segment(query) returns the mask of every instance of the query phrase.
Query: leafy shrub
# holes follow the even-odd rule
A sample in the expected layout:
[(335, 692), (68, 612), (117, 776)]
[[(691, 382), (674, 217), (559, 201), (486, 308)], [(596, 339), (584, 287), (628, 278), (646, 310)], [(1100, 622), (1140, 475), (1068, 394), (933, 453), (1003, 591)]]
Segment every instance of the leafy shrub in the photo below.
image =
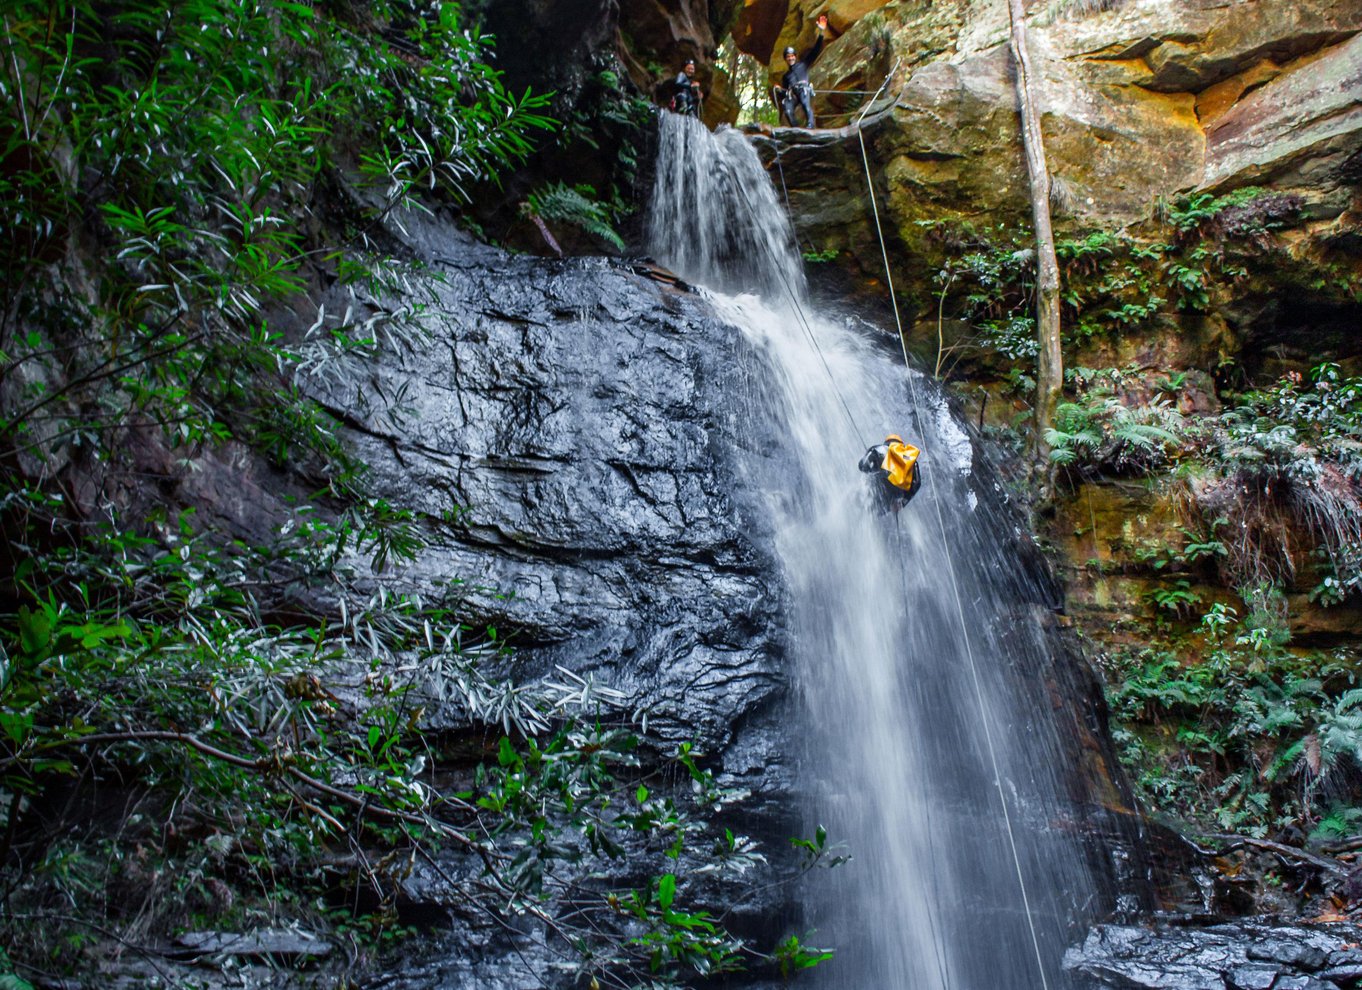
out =
[[(534, 132), (550, 127), (541, 96), (508, 94), (489, 64), (489, 41), (461, 23), (458, 4), (400, 0), (365, 5), (206, 0), (95, 3), (90, 0), (18, 0), (8, 5), (0, 56), (0, 94), (7, 111), (0, 192), (0, 511), (8, 538), (0, 568), (0, 791), (5, 943), (16, 960), (46, 968), (67, 949), (58, 932), (156, 934), (230, 908), (234, 889), (285, 920), (306, 920), (336, 880), (323, 858), (336, 847), (357, 850), (357, 882), (381, 896), (370, 931), (393, 935), (392, 900), (413, 857), (461, 849), (484, 868), (451, 882), (467, 903), (500, 918), (536, 916), (593, 970), (664, 983), (760, 957), (687, 904), (689, 869), (741, 874), (763, 859), (749, 839), (716, 829), (709, 817), (740, 796), (721, 789), (688, 746), (650, 770), (640, 766), (638, 734), (610, 691), (567, 673), (525, 686), (505, 677), (511, 654), (495, 629), (470, 629), (449, 601), (408, 600), (387, 591), (383, 570), (420, 552), (426, 533), (411, 513), (372, 497), (329, 412), (307, 398), (307, 386), (380, 351), (420, 342), (432, 272), (382, 255), (397, 208), (420, 208), (427, 198), (459, 204), (525, 158)], [(167, 518), (128, 497), (151, 462), (164, 485), (193, 470), (203, 451), (229, 442), (316, 480), (316, 496), (262, 547), (224, 541), (190, 515)], [(498, 742), (494, 758), (469, 760), (463, 790), (438, 777), (422, 711), (440, 701)], [(270, 326), (269, 313), (298, 306), (312, 280), (343, 284), (354, 306), (286, 338)], [(138, 812), (73, 840), (64, 798), (123, 785)], [(627, 853), (645, 884), (640, 892), (605, 891), (582, 864)], [(693, 786), (675, 798), (651, 795), (648, 785), (679, 775)], [(400, 396), (375, 397), (374, 416), (400, 416)], [(568, 190), (539, 198), (544, 211), (560, 207)], [(330, 602), (310, 619), (294, 601)], [(324, 207), (340, 228), (316, 220)]]
[(1324, 654), (1298, 656), (1289, 652), (1275, 618), (1259, 610), (1241, 620), (1229, 606), (1217, 604), (1205, 613), (1200, 626), (1208, 648), (1194, 663), (1181, 662), (1173, 653), (1157, 648), (1123, 651), (1107, 658), (1108, 692), (1126, 762), (1136, 769), (1138, 786), (1155, 805), (1215, 830), (1236, 830), (1259, 836), (1292, 824), (1308, 831), (1330, 828), (1326, 820), (1349, 815), (1362, 801), (1362, 696), (1350, 667)]
[(1220, 196), (1202, 192), (1178, 199), (1165, 210), (1166, 219), (1183, 238), (1202, 231), (1218, 237), (1235, 237), (1253, 239), (1262, 244), (1266, 235), (1300, 216), (1304, 205), (1303, 197), (1295, 194), (1269, 192), (1251, 185)]
[(620, 208), (605, 204), (596, 199), (596, 190), (588, 184), (569, 187), (561, 182), (539, 187), (528, 196), (522, 208), (524, 215), (540, 220), (561, 222), (578, 228), (608, 243), (618, 250), (623, 250), (624, 242), (611, 224), (620, 213)]
[[(407, 0), (378, 4), (354, 24), (322, 7), (237, 0), (142, 1), (112, 7), (78, 0), (23, 0), (10, 11), (0, 95), (14, 111), (6, 160), (19, 166), (0, 190), (0, 209), (17, 231), (44, 232), (45, 239), (12, 237), (5, 253), (0, 343), (10, 387), (0, 404), (0, 439), (7, 451), (50, 460), (81, 444), (116, 452), (109, 435), (146, 419), (171, 428), (173, 443), (281, 442), (285, 457), (338, 459), (324, 415), (290, 388), (291, 372), (368, 349), (379, 342), (346, 321), (321, 314), (317, 335), (288, 343), (268, 328), (263, 311), (304, 287), (308, 258), (322, 258), (345, 281), (372, 286), (374, 224), (419, 191), (441, 188), (458, 198), (525, 156), (530, 131), (548, 126), (539, 97), (507, 95), (486, 63), (486, 42), (461, 28), (453, 5)], [(304, 222), (314, 193), (336, 173), (342, 160), (353, 160), (382, 197), (337, 243), (316, 243)], [(52, 250), (54, 237), (76, 250)]]
[[(947, 259), (934, 279), (941, 288), (943, 309), (948, 295), (954, 295), (960, 315), (980, 328), (979, 343), (988, 349), (1029, 364), (1038, 352), (1034, 322), (1035, 260), (1021, 233), (1002, 227), (982, 232), (967, 223), (924, 222), (929, 240), (954, 256)], [(1062, 272), (1063, 333), (1068, 344), (1077, 345), (1146, 324), (1159, 312), (1166, 300), (1159, 290), (1152, 263), (1163, 258), (1163, 250), (1152, 252), (1125, 235), (1099, 229), (1080, 238), (1057, 241), (1056, 252)]]
[(1301, 528), (1319, 543), (1333, 572), (1334, 599), (1342, 599), (1362, 580), (1357, 546), (1362, 543), (1362, 380), (1344, 378), (1336, 365), (1324, 364), (1313, 370), (1309, 387), (1300, 376), (1289, 375), (1265, 390), (1245, 394), (1212, 425), (1206, 450), (1217, 476), (1194, 487), (1194, 496), (1204, 516), (1224, 518), (1234, 536), (1226, 562), (1232, 580), (1239, 584), (1282, 583), (1294, 576), (1297, 548), (1292, 541), (1292, 532)]
[(1127, 383), (1127, 375), (1114, 369), (1098, 370), (1078, 368), (1069, 370), (1066, 376), (1078, 393), (1078, 401), (1061, 403), (1056, 410), (1055, 425), (1046, 435), (1054, 463), (1083, 468), (1143, 471), (1164, 462), (1180, 439), (1184, 421), (1164, 396), (1142, 403), (1123, 401), (1117, 394)]

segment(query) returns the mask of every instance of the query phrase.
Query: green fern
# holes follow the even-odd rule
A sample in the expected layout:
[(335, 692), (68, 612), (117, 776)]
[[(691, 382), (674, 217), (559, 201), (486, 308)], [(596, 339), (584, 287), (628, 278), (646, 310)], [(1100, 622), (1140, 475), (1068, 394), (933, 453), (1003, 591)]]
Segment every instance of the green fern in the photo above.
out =
[(1180, 437), (1169, 427), (1180, 424), (1180, 419), (1163, 398), (1134, 410), (1113, 397), (1098, 395), (1085, 404), (1070, 402), (1060, 404), (1056, 410), (1056, 426), (1046, 432), (1045, 440), (1052, 447), (1050, 458), (1057, 464), (1072, 464), (1081, 460), (1097, 464), (1109, 462), (1117, 465), (1140, 458), (1151, 461), (1163, 455), (1167, 447), (1176, 443)]
[(538, 187), (528, 197), (521, 210), (528, 217), (571, 225), (608, 243), (618, 250), (624, 250), (625, 243), (612, 225), (616, 212), (612, 207), (597, 200), (594, 187), (587, 185), (572, 187), (561, 182)]
[(1150, 424), (1118, 419), (1114, 424), (1112, 435), (1114, 439), (1129, 446), (1143, 450), (1154, 450), (1166, 444), (1174, 444), (1178, 438), (1171, 430)]

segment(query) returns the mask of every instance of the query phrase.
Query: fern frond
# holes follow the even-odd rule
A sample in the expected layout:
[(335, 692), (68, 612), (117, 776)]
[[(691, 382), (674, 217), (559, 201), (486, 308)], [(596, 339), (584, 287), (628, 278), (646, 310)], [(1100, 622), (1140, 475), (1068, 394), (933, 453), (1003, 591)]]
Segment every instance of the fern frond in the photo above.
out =
[(594, 187), (583, 185), (574, 188), (560, 182), (536, 188), (527, 198), (524, 208), (525, 213), (532, 217), (569, 224), (605, 241), (620, 251), (624, 249), (624, 242), (612, 225), (610, 208), (594, 198)]
[(1289, 770), (1303, 755), (1305, 747), (1305, 740), (1301, 739), (1294, 743), (1276, 756), (1268, 766), (1262, 772), (1263, 779), (1268, 782), (1275, 782), (1285, 770)]

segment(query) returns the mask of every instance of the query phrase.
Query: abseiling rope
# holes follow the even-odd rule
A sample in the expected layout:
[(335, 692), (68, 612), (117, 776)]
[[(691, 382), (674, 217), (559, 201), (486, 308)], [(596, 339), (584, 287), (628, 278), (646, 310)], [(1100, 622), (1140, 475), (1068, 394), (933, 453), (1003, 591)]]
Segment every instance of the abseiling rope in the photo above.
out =
[[(944, 958), (942, 943), (937, 924), (937, 917), (941, 912), (941, 902), (937, 870), (931, 870), (930, 875), (930, 897), (931, 903), (928, 918), (938, 975), (944, 990), (950, 990), (952, 983), (949, 969)], [(909, 587), (906, 556), (903, 551), (901, 524), (897, 511), (894, 516), (896, 545), (899, 552), (900, 576), (904, 599), (908, 597)], [(927, 843), (930, 856), (935, 860), (937, 855), (931, 800), (924, 800), (924, 807)]]
[[(798, 294), (790, 283), (782, 267), (777, 266), (777, 271), (781, 282), (790, 298), (791, 305), (804, 333), (814, 349), (837, 397), (850, 426), (860, 442), (864, 444), (864, 433), (846, 401), (823, 351), (798, 299)], [(741, 199), (754, 226), (760, 222), (749, 198), (744, 196)], [(798, 240), (796, 235), (796, 250), (798, 247)], [(787, 197), (787, 210), (789, 209)]]
[[(786, 278), (784, 272), (780, 270), (779, 275), (802, 330), (815, 350), (852, 429), (860, 442), (865, 443), (865, 434), (849, 408), (844, 395), (829, 365), (815, 334), (799, 301), (798, 294)], [(787, 211), (791, 218), (793, 227), (793, 210), (785, 180), (778, 142), (775, 147), (775, 158)], [(892, 79), (900, 64), (897, 60), (882, 84), (873, 94), (861, 114), (861, 120), (869, 112)], [(750, 201), (744, 198), (743, 202), (754, 224), (759, 222)], [(794, 231), (797, 249), (799, 245), (798, 231)], [(895, 302), (895, 315), (898, 320), (897, 306)]]
[[(879, 94), (868, 103), (856, 121), (856, 131), (862, 155), (874, 220), (881, 248), (888, 289), (904, 360), (909, 376), (910, 385), (913, 389), (915, 410), (917, 406), (916, 388), (913, 382), (911, 364), (906, 347), (906, 343), (892, 278), (892, 273), (887, 255), (887, 250), (878, 213), (877, 203), (868, 162), (868, 155), (861, 126), (866, 115)], [(888, 85), (899, 65), (897, 61), (880, 87), (881, 91)]]
[[(972, 641), (964, 611), (955, 566), (939, 500), (933, 496), (933, 503), (950, 576), (950, 583), (969, 662), (971, 676), (995, 783), (997, 789), (1039, 974), (1043, 990), (1049, 990), (1049, 986), (1009, 808), (984, 698)], [(869, 106), (856, 123), (874, 221), (881, 249), (888, 287), (915, 410), (920, 407), (918, 393), (894, 290), (886, 245), (878, 212), (875, 191), (861, 125)], [(888, 84), (897, 68), (897, 61), (881, 88)]]
[[(950, 972), (942, 953), (942, 947), (934, 913), (928, 913), (929, 925), (932, 933), (934, 954), (940, 980), (947, 990), (951, 987)], [(896, 543), (899, 553), (900, 575), (905, 597), (908, 591), (908, 582), (900, 521), (896, 511), (894, 518)], [(900, 62), (896, 61), (879, 88), (868, 102), (857, 121), (857, 134), (860, 139), (860, 123), (892, 80)], [(931, 897), (937, 913), (940, 909), (940, 898), (936, 871), (931, 872)], [(934, 830), (931, 823), (931, 803), (929, 799), (925, 804), (927, 817), (927, 834), (929, 846), (934, 848)], [(893, 293), (891, 277), (889, 285), (896, 321), (902, 346), (903, 338), (896, 300)], [(916, 393), (914, 392), (914, 418), (918, 420), (918, 429), (921, 434), (921, 424)], [(907, 361), (906, 345), (903, 345), (905, 361)], [(861, 139), (863, 158), (865, 150), (863, 139)], [(888, 270), (887, 254), (885, 255), (886, 274)], [(885, 248), (881, 238), (882, 254)], [(878, 227), (878, 215), (876, 211), (876, 221)], [(874, 202), (872, 190), (872, 207)]]

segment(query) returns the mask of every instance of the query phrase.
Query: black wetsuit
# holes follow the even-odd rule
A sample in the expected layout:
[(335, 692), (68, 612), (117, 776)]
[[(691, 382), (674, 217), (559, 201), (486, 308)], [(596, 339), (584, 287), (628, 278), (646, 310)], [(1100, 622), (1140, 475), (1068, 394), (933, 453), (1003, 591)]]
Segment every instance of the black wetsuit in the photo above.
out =
[(795, 127), (794, 111), (797, 106), (802, 108), (806, 122), (804, 126), (812, 130), (815, 126), (813, 107), (813, 89), (808, 76), (809, 68), (820, 54), (824, 44), (824, 34), (820, 31), (815, 44), (803, 57), (788, 68), (782, 79), (782, 110), (789, 125)]
[(674, 94), (672, 98), (671, 107), (673, 111), (683, 115), (698, 116), (699, 104), (693, 86), (694, 80), (683, 71), (678, 74), (674, 82)]
[(879, 444), (868, 449), (858, 465), (860, 472), (875, 475), (871, 482), (871, 489), (877, 511), (882, 515), (891, 512), (897, 512), (909, 503), (921, 487), (921, 458), (913, 464), (911, 488), (904, 490), (891, 483), (883, 466), (887, 450), (887, 444)]

